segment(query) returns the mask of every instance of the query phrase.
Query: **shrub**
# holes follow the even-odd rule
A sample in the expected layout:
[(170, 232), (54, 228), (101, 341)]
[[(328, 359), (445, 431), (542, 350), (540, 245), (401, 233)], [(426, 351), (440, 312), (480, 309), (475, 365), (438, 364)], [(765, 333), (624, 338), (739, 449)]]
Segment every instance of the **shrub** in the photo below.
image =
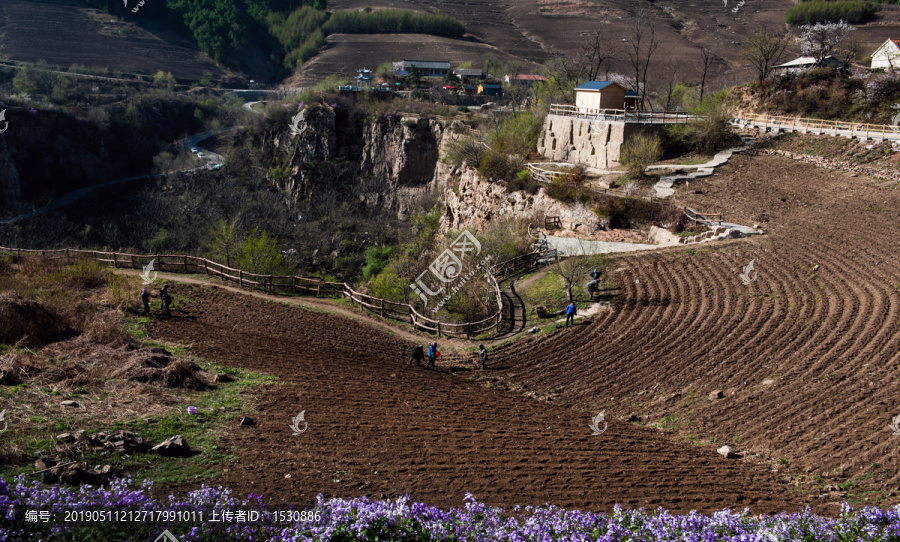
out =
[(460, 167), (465, 164), (471, 167), (478, 168), (487, 150), (483, 143), (479, 141), (470, 135), (464, 135), (456, 139), (452, 140), (448, 143), (444, 159), (445, 162), (455, 167)]
[(864, 23), (874, 19), (878, 6), (872, 2), (862, 1), (845, 1), (814, 0), (801, 3), (788, 9), (785, 14), (786, 24), (795, 25), (800, 25), (820, 23), (834, 23), (842, 21), (852, 24)]
[(366, 262), (363, 271), (363, 279), (368, 281), (373, 277), (378, 275), (387, 265), (390, 261), (393, 255), (393, 248), (389, 246), (371, 246), (366, 249), (365, 254)]
[(393, 9), (383, 9), (375, 11), (335, 11), (323, 28), (328, 33), (408, 33), (431, 34), (452, 37), (461, 37), (466, 33), (465, 25), (460, 21), (451, 17), (443, 15), (421, 14), (407, 10)]
[(277, 239), (270, 237), (266, 231), (259, 232), (255, 228), (244, 244), (238, 258), (241, 269), (257, 274), (266, 275), (287, 274), (286, 264), (278, 246)]
[(623, 144), (620, 153), (620, 163), (626, 167), (629, 175), (633, 178), (642, 178), (647, 167), (652, 163), (659, 160), (662, 157), (663, 151), (660, 138), (654, 134), (639, 134)]
[(690, 113), (697, 116), (687, 123), (679, 125), (673, 125), (668, 128), (668, 133), (684, 144), (702, 152), (712, 153), (722, 146), (731, 142), (733, 138), (729, 124), (731, 117), (731, 106), (728, 91), (724, 90), (704, 97), (703, 101), (691, 108)]
[(481, 159), (478, 170), (485, 178), (492, 180), (507, 180), (515, 178), (520, 164), (511, 156), (492, 150), (488, 150)]

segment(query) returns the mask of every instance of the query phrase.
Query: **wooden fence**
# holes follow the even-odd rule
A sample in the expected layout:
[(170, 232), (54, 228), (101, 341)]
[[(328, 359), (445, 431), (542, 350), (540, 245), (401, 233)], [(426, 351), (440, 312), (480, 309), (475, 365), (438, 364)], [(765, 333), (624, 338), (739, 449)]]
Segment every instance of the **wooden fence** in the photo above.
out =
[(848, 136), (864, 139), (900, 139), (900, 129), (891, 125), (860, 123), (803, 118), (786, 116), (747, 114), (735, 119), (736, 123), (745, 124), (761, 125), (766, 128), (771, 128), (815, 133), (820, 135), (832, 130), (836, 136), (839, 131), (846, 132)]
[(543, 252), (535, 252), (500, 263), (487, 270), (488, 280), (494, 291), (498, 306), (496, 313), (481, 321), (461, 323), (448, 323), (426, 317), (418, 312), (410, 304), (393, 302), (356, 291), (346, 283), (326, 281), (322, 279), (296, 276), (264, 275), (246, 272), (203, 258), (193, 256), (160, 254), (150, 255), (71, 249), (38, 250), (0, 247), (0, 254), (11, 254), (19, 261), (25, 256), (41, 256), (47, 258), (64, 260), (68, 263), (80, 260), (92, 260), (117, 269), (144, 269), (152, 260), (156, 271), (187, 274), (201, 274), (218, 277), (224, 282), (232, 282), (242, 288), (255, 289), (272, 293), (346, 297), (364, 309), (378, 314), (384, 319), (390, 318), (411, 323), (415, 329), (436, 332), (439, 338), (443, 334), (469, 337), (498, 330), (502, 321), (503, 301), (496, 275), (502, 277), (520, 270), (526, 260), (535, 266), (541, 260), (556, 255)]
[(684, 213), (687, 218), (695, 222), (707, 224), (715, 223), (720, 225), (724, 219), (724, 215), (721, 213), (705, 213), (697, 212), (685, 206)]

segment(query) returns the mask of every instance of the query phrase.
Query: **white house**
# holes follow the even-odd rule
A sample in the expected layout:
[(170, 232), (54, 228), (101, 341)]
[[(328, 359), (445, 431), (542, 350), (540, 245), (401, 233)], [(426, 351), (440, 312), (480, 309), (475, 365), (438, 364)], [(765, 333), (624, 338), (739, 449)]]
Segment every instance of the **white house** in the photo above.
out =
[[(800, 57), (789, 62), (780, 65), (774, 66), (775, 73), (791, 73), (796, 74), (815, 67), (816, 62), (814, 57)], [(834, 68), (838, 69), (842, 67), (843, 63), (831, 54), (823, 59), (823, 67)]]
[(871, 62), (870, 69), (895, 69), (900, 68), (900, 40), (887, 39), (871, 56)]

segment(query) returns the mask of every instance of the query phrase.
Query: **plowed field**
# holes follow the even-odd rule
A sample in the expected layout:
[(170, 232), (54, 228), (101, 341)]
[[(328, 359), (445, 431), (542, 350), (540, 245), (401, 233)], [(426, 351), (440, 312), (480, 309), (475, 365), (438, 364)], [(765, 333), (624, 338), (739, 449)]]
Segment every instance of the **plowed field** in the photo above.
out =
[[(674, 442), (658, 430), (612, 421), (605, 433), (594, 437), (588, 425), (593, 414), (543, 402), (509, 391), (488, 387), (460, 372), (455, 375), (405, 365), (411, 344), (346, 319), (269, 302), (208, 287), (179, 285), (176, 292), (194, 300), (171, 318), (152, 325), (151, 335), (191, 345), (196, 354), (228, 364), (274, 374), (282, 384), (263, 391), (255, 403), (257, 425), (240, 428), (237, 418), (226, 438), (226, 452), (238, 455), (238, 462), (225, 465), (220, 482), (242, 493), (263, 493), (270, 502), (310, 504), (316, 495), (391, 497), (409, 493), (413, 498), (444, 507), (460, 506), (467, 491), (489, 504), (506, 506), (549, 503), (585, 509), (610, 511), (615, 503), (684, 511), (748, 507), (761, 513), (795, 508), (806, 499), (779, 486), (771, 472), (749, 463), (723, 459), (712, 450)], [(288, 424), (303, 409), (309, 429), (294, 437)]]
[[(591, 325), (495, 350), (494, 356), (505, 368), (502, 378), (545, 395), (552, 394), (581, 406), (608, 407), (613, 414), (642, 413), (652, 421), (678, 428), (680, 436), (706, 437), (787, 465), (795, 472), (855, 481), (848, 489), (852, 496), (859, 483), (886, 493), (900, 482), (896, 449), (900, 441), (887, 426), (900, 411), (900, 332), (900, 268), (897, 224), (900, 213), (898, 185), (810, 167), (783, 158), (738, 156), (715, 177), (690, 183), (703, 194), (676, 195), (696, 209), (725, 212), (726, 220), (747, 224), (760, 223), (769, 234), (732, 242), (619, 258), (612, 267), (623, 292), (612, 310), (601, 314)], [(753, 259), (759, 279), (744, 286), (738, 273)], [(712, 400), (707, 397), (712, 390), (724, 390), (725, 398)]]

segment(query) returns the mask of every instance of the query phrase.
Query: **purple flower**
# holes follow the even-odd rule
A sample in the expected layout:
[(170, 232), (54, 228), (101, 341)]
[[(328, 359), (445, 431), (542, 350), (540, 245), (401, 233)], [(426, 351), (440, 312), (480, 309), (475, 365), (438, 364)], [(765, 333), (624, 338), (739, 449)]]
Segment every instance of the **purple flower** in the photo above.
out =
[(305, 103), (304, 101), (300, 101), (298, 105), (298, 111), (303, 109), (305, 107)]
[(193, 415), (197, 413), (197, 408), (193, 406), (189, 406), (187, 409), (188, 414)]

